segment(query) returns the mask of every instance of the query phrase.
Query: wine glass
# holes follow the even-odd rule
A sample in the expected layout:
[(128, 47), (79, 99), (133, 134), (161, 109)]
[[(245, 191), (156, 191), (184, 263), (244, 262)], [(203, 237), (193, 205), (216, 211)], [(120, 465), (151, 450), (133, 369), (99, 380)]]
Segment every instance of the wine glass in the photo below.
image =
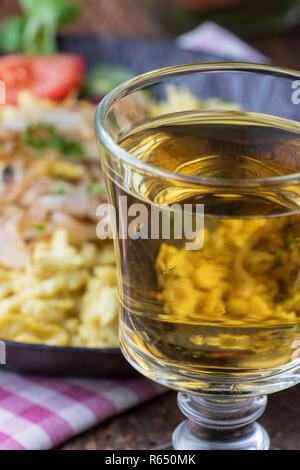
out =
[(98, 106), (95, 118), (95, 129), (110, 202), (108, 207), (117, 257), (120, 306), (120, 338), (122, 351), (133, 367), (151, 379), (178, 391), (178, 405), (187, 419), (174, 430), (173, 445), (176, 450), (219, 449), (269, 449), (270, 441), (267, 432), (256, 421), (266, 408), (267, 395), (298, 383), (300, 376), (300, 145), (300, 73), (291, 70), (254, 64), (209, 63), (178, 66), (153, 71), (130, 80), (107, 95)]

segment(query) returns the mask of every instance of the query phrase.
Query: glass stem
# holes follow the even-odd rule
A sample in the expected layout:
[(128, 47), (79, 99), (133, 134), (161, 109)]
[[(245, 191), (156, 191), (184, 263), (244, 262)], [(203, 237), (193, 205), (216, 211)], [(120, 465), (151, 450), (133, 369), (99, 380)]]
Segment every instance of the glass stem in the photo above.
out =
[(175, 450), (269, 450), (270, 440), (268, 435), (264, 428), (255, 421), (263, 414), (268, 400), (266, 396), (247, 398), (233, 398), (229, 396), (206, 398), (196, 395), (185, 393), (178, 393), (178, 404), (180, 409), (188, 419), (181, 423), (175, 430), (173, 434), (173, 446)]

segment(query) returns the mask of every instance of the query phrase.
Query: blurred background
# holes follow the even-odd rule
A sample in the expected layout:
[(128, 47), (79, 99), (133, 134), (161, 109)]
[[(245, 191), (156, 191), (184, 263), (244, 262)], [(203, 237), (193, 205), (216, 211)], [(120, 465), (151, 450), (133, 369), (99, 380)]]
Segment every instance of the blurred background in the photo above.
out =
[[(61, 28), (63, 32), (77, 32), (125, 35), (152, 38), (173, 38), (184, 32), (192, 29), (205, 21), (210, 20), (232, 31), (251, 45), (280, 65), (296, 67), (297, 48), (300, 38), (300, 0), (294, 0), (137, 0), (77, 0), (82, 7), (82, 12), (77, 21), (68, 26)], [(0, 17), (1, 22), (8, 17), (19, 13), (18, 0), (1, 0)]]

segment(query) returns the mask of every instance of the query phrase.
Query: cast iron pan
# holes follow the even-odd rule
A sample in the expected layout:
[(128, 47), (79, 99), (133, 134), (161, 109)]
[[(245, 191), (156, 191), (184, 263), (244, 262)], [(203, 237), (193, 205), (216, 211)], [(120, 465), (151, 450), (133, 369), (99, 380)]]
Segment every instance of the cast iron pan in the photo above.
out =
[[(27, 344), (10, 341), (6, 341), (6, 365), (0, 365), (0, 370), (6, 369), (31, 374), (61, 376), (92, 377), (102, 377), (132, 375), (136, 373), (123, 357), (119, 349), (115, 348), (109, 349), (48, 346)], [(124, 38), (104, 36), (67, 36), (59, 38), (59, 46), (62, 51), (78, 53), (84, 56), (88, 66), (98, 63), (108, 63), (128, 66), (136, 75), (161, 67), (198, 62), (222, 61), (223, 59), (196, 52), (180, 50), (172, 42), (163, 40), (139, 40), (132, 38)]]

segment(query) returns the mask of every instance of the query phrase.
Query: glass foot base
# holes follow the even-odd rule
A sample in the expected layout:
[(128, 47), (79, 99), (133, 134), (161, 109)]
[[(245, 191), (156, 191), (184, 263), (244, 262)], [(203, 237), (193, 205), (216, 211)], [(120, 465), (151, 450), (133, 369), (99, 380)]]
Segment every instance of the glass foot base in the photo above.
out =
[(181, 410), (188, 419), (179, 425), (175, 430), (173, 434), (173, 446), (175, 450), (268, 450), (270, 447), (270, 440), (268, 434), (262, 426), (255, 422), (265, 410), (267, 399), (265, 396), (246, 399), (235, 399), (230, 397), (226, 397), (209, 399), (193, 395), (182, 393), (178, 393), (178, 403)]
[(200, 438), (194, 432), (189, 429), (188, 421), (185, 421), (176, 428), (173, 435), (173, 446), (175, 450), (268, 450), (270, 445), (269, 436), (263, 427), (255, 422), (252, 431), (248, 435), (234, 438), (233, 439), (219, 440)]
[[(168, 442), (151, 449), (149, 450), (174, 450), (174, 448), (172, 444), (172, 442)], [(271, 446), (269, 449), (265, 449), (272, 451), (279, 450), (281, 449), (277, 448)], [(206, 450), (210, 450), (212, 449), (208, 449)]]

